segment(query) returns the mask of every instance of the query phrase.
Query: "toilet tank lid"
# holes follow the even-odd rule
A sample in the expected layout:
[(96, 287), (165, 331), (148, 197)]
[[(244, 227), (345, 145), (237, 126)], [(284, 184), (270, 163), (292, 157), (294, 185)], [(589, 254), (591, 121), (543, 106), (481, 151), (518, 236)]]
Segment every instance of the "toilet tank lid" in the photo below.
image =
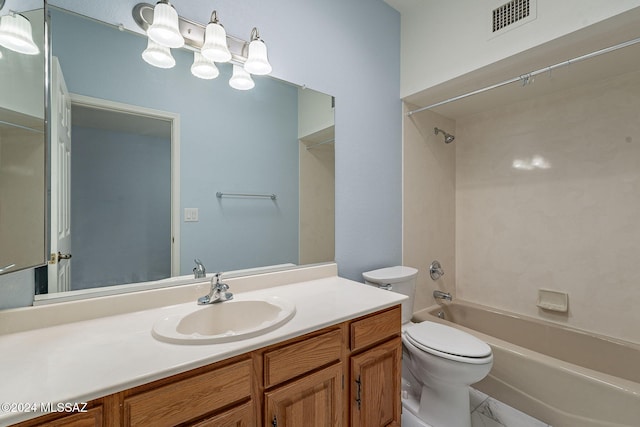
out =
[(370, 282), (382, 284), (391, 283), (395, 283), (407, 280), (417, 276), (418, 270), (414, 268), (405, 266), (394, 266), (366, 272), (363, 273), (364, 279)]

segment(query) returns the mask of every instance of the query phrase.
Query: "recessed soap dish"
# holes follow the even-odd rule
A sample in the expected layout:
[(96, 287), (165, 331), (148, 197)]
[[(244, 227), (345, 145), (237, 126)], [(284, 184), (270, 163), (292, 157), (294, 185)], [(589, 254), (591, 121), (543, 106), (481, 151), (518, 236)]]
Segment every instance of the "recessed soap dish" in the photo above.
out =
[(567, 313), (568, 309), (568, 294), (564, 292), (557, 291), (545, 289), (538, 289), (538, 295), (537, 306), (545, 310)]

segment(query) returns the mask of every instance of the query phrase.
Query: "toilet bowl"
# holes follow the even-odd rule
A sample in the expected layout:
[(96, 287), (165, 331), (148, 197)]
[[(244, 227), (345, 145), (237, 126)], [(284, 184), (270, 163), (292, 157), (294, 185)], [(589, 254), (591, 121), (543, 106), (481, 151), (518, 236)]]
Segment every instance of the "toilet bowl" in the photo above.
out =
[(418, 409), (416, 415), (433, 427), (470, 427), (469, 386), (483, 379), (490, 371), (493, 361), (491, 349), (487, 344), (467, 333), (442, 324), (427, 321), (407, 326), (403, 331), (402, 340), (408, 356), (403, 360), (412, 376), (421, 384)]
[(403, 410), (402, 423), (403, 427), (471, 427), (469, 395), (469, 386), (483, 379), (490, 371), (493, 361), (493, 356), (489, 345), (469, 334), (458, 329), (434, 322), (411, 323), (410, 319), (413, 311), (413, 302), (417, 270), (407, 267), (392, 267), (364, 273), (365, 283), (407, 295), (409, 299), (402, 305), (402, 327), (403, 359), (402, 376)]

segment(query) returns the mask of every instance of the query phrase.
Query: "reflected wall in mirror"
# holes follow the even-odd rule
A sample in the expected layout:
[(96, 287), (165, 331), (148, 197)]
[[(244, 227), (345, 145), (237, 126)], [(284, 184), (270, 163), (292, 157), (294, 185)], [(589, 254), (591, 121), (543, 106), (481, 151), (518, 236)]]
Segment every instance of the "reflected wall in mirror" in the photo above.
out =
[(45, 242), (45, 211), (46, 207), (45, 182), (45, 91), (44, 80), (45, 60), (44, 37), (44, 7), (42, 1), (1, 1), (0, 6), (0, 17), (12, 14), (21, 15), (30, 22), (37, 52), (21, 53), (0, 43), (0, 275), (44, 264), (46, 255)]
[[(53, 68), (59, 62), (60, 83), (52, 82), (52, 97), (58, 96), (55, 86), (68, 88), (71, 113), (69, 155), (69, 243), (60, 251), (56, 237), (52, 231), (51, 253), (70, 253), (73, 257), (49, 266), (49, 286), (38, 285), (39, 293), (69, 291), (161, 280), (173, 276), (193, 276), (194, 258), (200, 258), (209, 273), (278, 265), (294, 265), (334, 260), (333, 97), (267, 77), (255, 76), (255, 89), (239, 92), (228, 85), (232, 65), (219, 63), (220, 75), (216, 80), (200, 80), (190, 73), (194, 53), (188, 50), (171, 50), (177, 65), (171, 69), (154, 68), (142, 60), (141, 54), (146, 47), (146, 38), (53, 6), (50, 11)], [(229, 193), (274, 194), (275, 198), (225, 196)], [(52, 158), (52, 182), (64, 182), (56, 168)], [(61, 215), (52, 205), (52, 218)]]

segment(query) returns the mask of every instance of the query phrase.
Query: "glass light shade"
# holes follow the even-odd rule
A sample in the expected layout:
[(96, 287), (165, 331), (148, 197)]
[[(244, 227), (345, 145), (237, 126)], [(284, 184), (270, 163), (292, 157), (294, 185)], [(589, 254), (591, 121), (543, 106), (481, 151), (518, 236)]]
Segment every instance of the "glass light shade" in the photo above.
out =
[(206, 26), (204, 43), (201, 50), (202, 55), (209, 60), (216, 62), (228, 62), (232, 56), (227, 45), (226, 34), (224, 27), (217, 23), (211, 22)]
[(174, 58), (172, 56), (169, 48), (161, 45), (157, 43), (150, 39), (148, 39), (148, 43), (147, 47), (142, 54), (142, 58), (148, 63), (153, 66), (160, 68), (170, 68), (174, 67), (176, 63)]
[(147, 33), (148, 37), (160, 45), (171, 48), (181, 48), (184, 44), (184, 39), (181, 34), (179, 28), (179, 21), (177, 12), (170, 4), (158, 2), (154, 8), (153, 24), (148, 28)]
[(257, 39), (250, 42), (248, 52), (248, 57), (244, 65), (244, 69), (248, 72), (255, 75), (264, 75), (268, 74), (273, 70), (268, 60), (267, 53), (267, 48), (264, 42), (259, 39)]
[(32, 36), (32, 28), (29, 20), (25, 17), (19, 14), (10, 14), (0, 17), (0, 45), (8, 49), (22, 54), (35, 55), (40, 52), (39, 48), (34, 42)]
[(191, 67), (191, 71), (193, 75), (199, 78), (204, 79), (214, 79), (219, 76), (219, 71), (213, 62), (204, 57), (201, 53), (196, 51), (194, 54), (194, 61)]
[(233, 73), (231, 78), (229, 81), (229, 85), (233, 88), (239, 90), (248, 90), (254, 88), (255, 84), (250, 75), (240, 66), (233, 64)]

